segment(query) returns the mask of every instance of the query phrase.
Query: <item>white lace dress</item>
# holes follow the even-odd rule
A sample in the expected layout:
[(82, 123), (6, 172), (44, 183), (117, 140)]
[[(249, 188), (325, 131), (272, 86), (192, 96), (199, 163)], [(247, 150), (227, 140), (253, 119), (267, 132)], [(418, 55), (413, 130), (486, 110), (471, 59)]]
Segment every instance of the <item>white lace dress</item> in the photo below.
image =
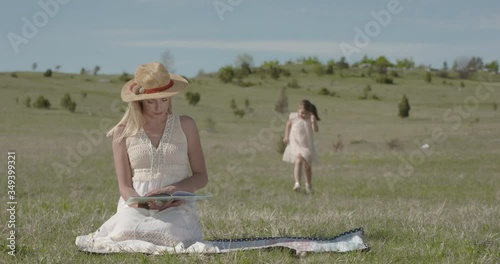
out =
[(312, 164), (318, 162), (318, 160), (314, 143), (314, 132), (311, 125), (311, 121), (309, 119), (305, 120), (300, 117), (297, 112), (294, 112), (289, 114), (289, 119), (291, 122), (291, 128), (289, 136), (289, 142), (284, 152), (282, 160), (293, 164), (298, 156), (302, 156), (306, 160), (308, 164)]
[[(130, 207), (125, 203), (124, 199), (120, 197), (116, 214), (107, 221), (95, 232), (89, 235), (77, 237), (76, 243), (80, 250), (105, 253), (112, 252), (133, 252), (156, 253), (177, 246), (182, 242), (182, 247), (187, 247), (198, 241), (202, 241), (202, 234), (198, 216), (194, 203), (188, 203), (161, 211)], [(182, 180), (188, 177), (188, 170), (187, 141), (180, 125), (179, 115), (169, 115), (158, 149), (154, 148), (145, 132), (141, 129), (137, 136), (126, 138), (126, 145), (132, 171), (133, 186), (139, 195), (143, 195), (150, 191), (163, 187)]]

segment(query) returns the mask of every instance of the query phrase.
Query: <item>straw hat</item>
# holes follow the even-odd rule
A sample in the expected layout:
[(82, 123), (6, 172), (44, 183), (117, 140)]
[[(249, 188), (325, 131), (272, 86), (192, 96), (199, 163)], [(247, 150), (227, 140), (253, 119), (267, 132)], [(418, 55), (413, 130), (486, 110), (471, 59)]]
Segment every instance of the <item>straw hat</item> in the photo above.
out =
[(185, 89), (188, 84), (188, 81), (182, 77), (174, 74), (169, 73), (165, 66), (157, 62), (143, 64), (136, 68), (135, 77), (123, 86), (121, 92), (121, 97), (123, 101), (128, 102), (141, 100), (163, 98), (172, 96)]

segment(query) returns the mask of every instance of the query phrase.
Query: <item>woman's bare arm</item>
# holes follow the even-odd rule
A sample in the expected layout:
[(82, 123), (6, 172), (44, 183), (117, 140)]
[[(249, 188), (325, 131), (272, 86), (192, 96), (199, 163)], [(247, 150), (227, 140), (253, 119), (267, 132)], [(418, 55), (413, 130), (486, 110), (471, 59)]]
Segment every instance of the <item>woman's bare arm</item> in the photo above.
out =
[(113, 134), (113, 140), (112, 145), (114, 161), (115, 169), (117, 177), (120, 194), (125, 201), (131, 196), (139, 196), (135, 189), (133, 188), (132, 177), (128, 154), (126, 149), (125, 138), (118, 143), (115, 139), (119, 137), (123, 131), (123, 127), (118, 127)]

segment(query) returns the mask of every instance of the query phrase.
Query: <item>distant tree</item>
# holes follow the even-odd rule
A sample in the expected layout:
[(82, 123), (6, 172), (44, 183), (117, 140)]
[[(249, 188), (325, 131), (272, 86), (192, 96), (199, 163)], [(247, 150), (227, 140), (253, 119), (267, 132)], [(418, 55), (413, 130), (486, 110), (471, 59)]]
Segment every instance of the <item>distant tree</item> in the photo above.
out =
[(359, 63), (360, 64), (371, 64), (371, 65), (375, 64), (375, 60), (371, 58), (366, 55), (363, 55), (363, 57)]
[(381, 56), (376, 59), (374, 64), (379, 74), (386, 74), (387, 72), (387, 68), (393, 66), (393, 65), (385, 56)]
[(443, 62), (443, 66), (442, 68), (439, 72), (439, 76), (442, 78), (448, 78), (448, 73), (449, 69), (446, 61)]
[(95, 74), (96, 76), (101, 69), (100, 66), (96, 65), (93, 72), (94, 76)]
[(61, 107), (65, 108), (63, 109), (68, 109), (72, 101), (71, 97), (70, 97), (69, 93), (66, 93), (61, 100), (61, 104), (60, 102)]
[(431, 83), (432, 79), (432, 76), (430, 72), (428, 70), (425, 74), (425, 78), (424, 78), (427, 83)]
[(172, 54), (171, 54), (169, 50), (165, 50), (162, 54), (161, 52), (160, 62), (169, 70), (167, 71), (174, 73), (175, 71), (174, 66), (175, 60)]
[(329, 75), (333, 75), (334, 73), (334, 71), (335, 61), (332, 59), (328, 61), (327, 64), (326, 68), (325, 73)]
[(298, 62), (306, 65), (310, 65), (321, 64), (321, 63), (317, 56), (310, 56), (308, 57), (301, 57), (297, 60)]
[(51, 69), (47, 69), (45, 73), (44, 72), (43, 76), (48, 77), (52, 77), (52, 70)]
[(398, 106), (399, 106), (399, 115), (401, 118), (405, 118), (409, 117), (410, 105), (407, 97), (405, 96), (407, 95), (403, 95), (402, 99)]
[(32, 67), (33, 71), (36, 71), (38, 64), (37, 66), (37, 62), (36, 62), (32, 64)]
[(499, 65), (497, 60), (495, 60), (485, 65), (485, 68), (494, 73), (498, 73), (499, 71)]
[(467, 57), (459, 57), (454, 61), (452, 69), (456, 72), (459, 78), (464, 79), (468, 79), (471, 73), (471, 69), (469, 68), (471, 59)]
[(469, 70), (474, 72), (479, 70), (483, 69), (484, 65), (483, 61), (481, 57), (472, 57), (467, 64), (467, 66)]
[(81, 68), (80, 75), (83, 75), (81, 76), (86, 75), (86, 69), (85, 68)]
[(251, 71), (250, 64), (246, 63), (242, 63), (241, 66), (240, 71), (240, 75), (245, 77), (249, 75), (250, 73), (251, 75)]
[(342, 71), (343, 69), (347, 69), (349, 68), (349, 64), (347, 62), (345, 57), (343, 55), (340, 60), (340, 61), (337, 62), (337, 67), (339, 68), (340, 72), (341, 76), (342, 75)]
[(234, 63), (236, 68), (240, 68), (244, 67), (241, 65), (246, 64), (249, 68), (254, 67), (254, 61), (253, 57), (250, 54), (246, 53), (242, 53), (244, 54), (239, 54), (235, 59)]
[(56, 65), (55, 67), (55, 71), (59, 71), (61, 67), (61, 65)]
[(278, 60), (272, 60), (268, 61), (264, 61), (262, 65), (260, 66), (263, 68), (268, 68), (276, 66), (279, 66), (280, 64)]
[(228, 83), (232, 82), (232, 81), (235, 76), (235, 72), (232, 66), (227, 66), (219, 69), (218, 75), (220, 80), (224, 83)]
[(401, 60), (396, 60), (396, 67), (406, 69), (411, 69), (415, 68), (415, 63), (412, 58), (405, 58)]

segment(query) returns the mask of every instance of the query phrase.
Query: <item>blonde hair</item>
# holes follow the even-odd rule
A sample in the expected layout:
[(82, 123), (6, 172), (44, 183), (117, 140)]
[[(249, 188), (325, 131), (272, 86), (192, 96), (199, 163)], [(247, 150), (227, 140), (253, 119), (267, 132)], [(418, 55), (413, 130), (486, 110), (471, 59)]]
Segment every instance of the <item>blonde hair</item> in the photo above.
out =
[[(107, 132), (106, 137), (112, 137), (115, 131), (121, 127), (123, 127), (122, 133), (115, 140), (118, 142), (122, 141), (124, 138), (129, 137), (136, 135), (143, 126), (145, 122), (142, 112), (143, 112), (143, 105), (142, 101), (132, 101), (128, 103), (128, 106), (121, 120), (112, 129)], [(172, 99), (170, 96), (169, 100), (169, 104), (167, 112), (168, 114), (172, 114)]]

